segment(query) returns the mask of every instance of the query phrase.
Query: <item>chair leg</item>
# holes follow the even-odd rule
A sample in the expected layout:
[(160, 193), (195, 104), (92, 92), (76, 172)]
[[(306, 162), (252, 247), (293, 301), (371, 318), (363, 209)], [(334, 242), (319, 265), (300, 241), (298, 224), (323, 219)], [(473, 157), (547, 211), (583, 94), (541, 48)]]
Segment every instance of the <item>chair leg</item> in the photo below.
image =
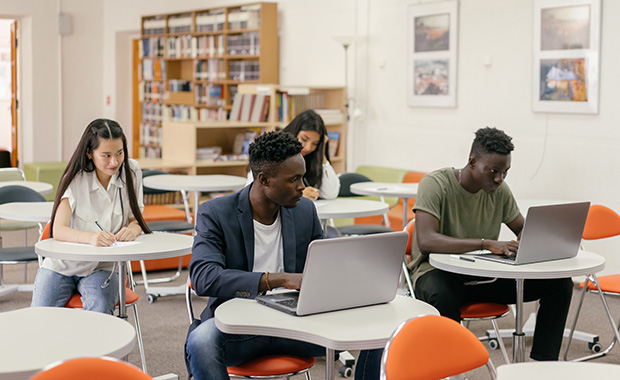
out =
[(136, 284), (144, 284), (146, 289), (148, 287), (148, 283), (153, 284), (171, 282), (179, 278), (182, 272), (183, 256), (179, 257), (179, 263), (177, 271), (175, 274), (169, 277), (155, 278), (156, 279), (147, 280), (146, 274), (145, 265), (143, 260), (140, 261), (141, 270), (143, 278), (143, 280), (137, 281), (136, 280)]
[(492, 319), (491, 322), (497, 338), (498, 344), (500, 345), (500, 349), (505, 360), (506, 364), (510, 364), (510, 360), (502, 338), (501, 336), (496, 322), (495, 319)]
[(403, 262), (402, 267), (403, 271), (403, 275), (404, 275), (406, 280), (409, 292), (410, 297), (415, 299), (415, 296), (411, 278), (409, 273), (408, 268), (404, 261)]
[(27, 282), (27, 272), (28, 266), (27, 268), (28, 263), (26, 261), (24, 264), (24, 284), (28, 283)]
[(138, 309), (136, 304), (133, 305), (134, 312), (135, 324), (139, 348), (141, 358), (142, 368), (143, 372), (148, 373), (146, 364), (144, 348), (143, 344), (141, 331), (140, 326), (138, 313)]

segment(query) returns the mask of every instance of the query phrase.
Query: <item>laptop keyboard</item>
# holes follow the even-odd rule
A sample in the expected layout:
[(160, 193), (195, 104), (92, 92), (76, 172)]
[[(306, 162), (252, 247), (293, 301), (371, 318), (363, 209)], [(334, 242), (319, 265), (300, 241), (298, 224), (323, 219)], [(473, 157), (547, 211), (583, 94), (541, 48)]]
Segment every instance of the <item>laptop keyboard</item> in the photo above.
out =
[(289, 299), (285, 300), (277, 301), (277, 303), (288, 307), (295, 308), (297, 307), (298, 299)]

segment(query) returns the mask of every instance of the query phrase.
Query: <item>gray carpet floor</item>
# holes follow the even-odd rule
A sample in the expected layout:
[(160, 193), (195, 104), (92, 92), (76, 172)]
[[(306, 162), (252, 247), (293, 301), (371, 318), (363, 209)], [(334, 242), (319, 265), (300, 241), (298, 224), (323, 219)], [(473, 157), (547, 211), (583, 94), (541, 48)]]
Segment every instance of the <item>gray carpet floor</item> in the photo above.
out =
[[(145, 348), (148, 371), (153, 377), (171, 373), (178, 374), (180, 379), (186, 379), (186, 373), (183, 356), (183, 346), (189, 322), (184, 295), (179, 295), (159, 298), (154, 303), (148, 304), (144, 286), (138, 286), (136, 290), (140, 297), (138, 304), (140, 322)], [(577, 325), (578, 330), (598, 335), (604, 348), (611, 342), (613, 335), (598, 295), (588, 294)], [(16, 292), (0, 297), (0, 312), (23, 308), (30, 306), (31, 292)], [(4, 265), (4, 283), (23, 283), (23, 265)], [(23, 245), (24, 239), (22, 232), (2, 232), (4, 247)], [(573, 341), (570, 348), (569, 359), (591, 354), (587, 342)], [(490, 322), (471, 322), (470, 329), (478, 336), (485, 335), (486, 330), (491, 328)], [(606, 356), (595, 361), (620, 364), (620, 347), (616, 347)], [(320, 358), (310, 372), (313, 379), (323, 379), (325, 362)], [(467, 378), (473, 380), (490, 378), (484, 367), (465, 374)], [(612, 297), (607, 297), (614, 318), (620, 317), (620, 299)], [(492, 362), (497, 366), (504, 364), (500, 350), (489, 350)], [(510, 315), (497, 321), (501, 329), (514, 327), (514, 319)], [(193, 302), (196, 314), (199, 314), (206, 304), (206, 299), (194, 297)], [(577, 302), (581, 291), (576, 287), (573, 296), (573, 304), (569, 318), (569, 322), (573, 320)], [(131, 363), (140, 366), (140, 357), (137, 345), (128, 358)], [(32, 283), (36, 274), (37, 264), (28, 264), (28, 283)], [(187, 270), (184, 270), (180, 278), (164, 286), (177, 285), (184, 285), (187, 278)], [(32, 230), (28, 235), (29, 244), (33, 244), (36, 239), (36, 231)], [(535, 303), (528, 303), (525, 309), (526, 316), (535, 309)], [(166, 271), (152, 274), (151, 277), (172, 275), (175, 271)], [(512, 352), (511, 339), (504, 339), (508, 353)], [(526, 349), (528, 353), (531, 346), (531, 338), (526, 338)], [(129, 322), (133, 324), (133, 314), (129, 308)], [(137, 274), (136, 281), (142, 277)], [(351, 352), (355, 357), (358, 352)], [(341, 363), (335, 363), (338, 368)]]

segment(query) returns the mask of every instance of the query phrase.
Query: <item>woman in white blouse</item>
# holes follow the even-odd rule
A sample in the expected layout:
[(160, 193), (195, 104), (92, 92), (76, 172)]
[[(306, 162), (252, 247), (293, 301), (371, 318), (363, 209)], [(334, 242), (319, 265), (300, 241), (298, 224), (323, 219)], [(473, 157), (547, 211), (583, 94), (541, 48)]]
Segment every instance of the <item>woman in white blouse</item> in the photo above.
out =
[[(128, 158), (126, 137), (118, 123), (107, 119), (96, 119), (88, 125), (62, 176), (54, 203), (50, 225), (50, 236), (60, 241), (87, 244), (104, 247), (112, 245), (117, 241), (133, 241), (141, 232), (151, 233), (141, 214), (143, 207), (142, 177), (140, 168), (137, 162)], [(32, 306), (50, 306), (63, 307), (74, 293), (80, 293), (84, 309), (112, 314), (118, 298), (118, 276), (112, 263), (75, 261), (45, 258), (36, 276), (33, 293)]]
[[(319, 198), (326, 199), (333, 199), (337, 197), (340, 189), (340, 181), (330, 163), (329, 158), (327, 139), (327, 131), (324, 123), (321, 117), (314, 110), (306, 110), (295, 117), (290, 124), (285, 127), (283, 131), (297, 137), (303, 147), (301, 152), (305, 160), (306, 166), (306, 173), (304, 177), (304, 182), (306, 186), (304, 192), (304, 196), (314, 201)], [(253, 179), (251, 170), (248, 173), (248, 182), (252, 182)]]

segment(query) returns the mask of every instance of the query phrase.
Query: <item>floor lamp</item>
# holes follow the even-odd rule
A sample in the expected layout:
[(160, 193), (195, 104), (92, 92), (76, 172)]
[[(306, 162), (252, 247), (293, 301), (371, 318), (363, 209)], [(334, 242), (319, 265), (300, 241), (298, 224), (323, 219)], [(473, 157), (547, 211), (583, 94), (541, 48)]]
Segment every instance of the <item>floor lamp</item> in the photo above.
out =
[(354, 139), (354, 132), (350, 125), (350, 101), (348, 85), (348, 48), (358, 40), (359, 36), (335, 36), (332, 38), (344, 48), (344, 53), (345, 93), (345, 109), (347, 126), (346, 137), (346, 150), (347, 154), (346, 161), (347, 165), (346, 171), (351, 171), (350, 166), (353, 160), (352, 147)]

